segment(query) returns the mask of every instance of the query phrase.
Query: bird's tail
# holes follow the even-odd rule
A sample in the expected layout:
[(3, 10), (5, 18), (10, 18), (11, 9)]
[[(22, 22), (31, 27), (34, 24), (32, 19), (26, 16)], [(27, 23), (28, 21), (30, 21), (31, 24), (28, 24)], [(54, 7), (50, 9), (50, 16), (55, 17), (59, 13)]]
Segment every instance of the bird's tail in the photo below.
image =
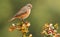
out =
[(13, 18), (8, 21), (10, 22), (14, 20), (16, 19), (14, 18)]

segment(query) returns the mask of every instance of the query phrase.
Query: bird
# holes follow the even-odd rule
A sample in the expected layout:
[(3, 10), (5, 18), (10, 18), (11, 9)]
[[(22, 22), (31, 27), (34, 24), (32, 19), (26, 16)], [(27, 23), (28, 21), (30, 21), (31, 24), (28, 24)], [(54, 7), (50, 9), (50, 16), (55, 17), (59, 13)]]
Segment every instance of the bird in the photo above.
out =
[(32, 6), (33, 5), (29, 3), (27, 4), (20, 9), (10, 20), (10, 22), (18, 18), (19, 19), (23, 20), (29, 17), (29, 16), (31, 12)]

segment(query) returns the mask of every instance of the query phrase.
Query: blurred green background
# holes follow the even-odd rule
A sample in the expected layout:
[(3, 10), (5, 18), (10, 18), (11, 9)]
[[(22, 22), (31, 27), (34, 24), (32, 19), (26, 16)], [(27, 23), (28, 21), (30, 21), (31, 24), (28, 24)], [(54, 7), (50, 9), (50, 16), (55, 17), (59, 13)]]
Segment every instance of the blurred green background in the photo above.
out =
[[(9, 32), (8, 29), (10, 25), (10, 23), (8, 21), (15, 13), (19, 11), (21, 7), (22, 7), (28, 3), (31, 3), (33, 5), (33, 7), (31, 12), (31, 14), (29, 18), (27, 18), (26, 20), (30, 21), (31, 25), (29, 29), (31, 34), (32, 33), (33, 34), (33, 37), (41, 37), (40, 31), (41, 32), (41, 29), (43, 25), (46, 23), (53, 23), (53, 24), (58, 23), (59, 25), (60, 26), (60, 0), (0, 0), (0, 37), (21, 37), (23, 35), (21, 34), (22, 33), (16, 30), (12, 32)], [(57, 31), (60, 32), (60, 29)], [(60, 28), (60, 27), (59, 27)]]

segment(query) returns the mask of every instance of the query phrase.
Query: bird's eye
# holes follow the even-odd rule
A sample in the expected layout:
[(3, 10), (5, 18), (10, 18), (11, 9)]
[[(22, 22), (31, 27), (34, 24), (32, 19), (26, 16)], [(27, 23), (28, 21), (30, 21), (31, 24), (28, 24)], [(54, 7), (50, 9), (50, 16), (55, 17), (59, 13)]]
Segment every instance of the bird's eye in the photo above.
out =
[(32, 7), (30, 5), (27, 7)]

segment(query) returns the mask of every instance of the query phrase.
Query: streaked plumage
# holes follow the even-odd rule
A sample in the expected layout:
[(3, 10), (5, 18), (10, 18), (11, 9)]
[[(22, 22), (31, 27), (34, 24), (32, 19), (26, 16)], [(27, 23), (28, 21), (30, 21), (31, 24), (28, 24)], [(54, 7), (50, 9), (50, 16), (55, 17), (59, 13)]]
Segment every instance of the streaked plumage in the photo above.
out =
[(28, 18), (28, 17), (30, 14), (32, 8), (32, 4), (27, 4), (27, 5), (21, 8), (19, 12), (18, 10), (18, 14), (17, 12), (10, 21), (12, 21), (16, 19), (16, 18), (20, 19), (24, 19), (23, 20), (27, 18)]

